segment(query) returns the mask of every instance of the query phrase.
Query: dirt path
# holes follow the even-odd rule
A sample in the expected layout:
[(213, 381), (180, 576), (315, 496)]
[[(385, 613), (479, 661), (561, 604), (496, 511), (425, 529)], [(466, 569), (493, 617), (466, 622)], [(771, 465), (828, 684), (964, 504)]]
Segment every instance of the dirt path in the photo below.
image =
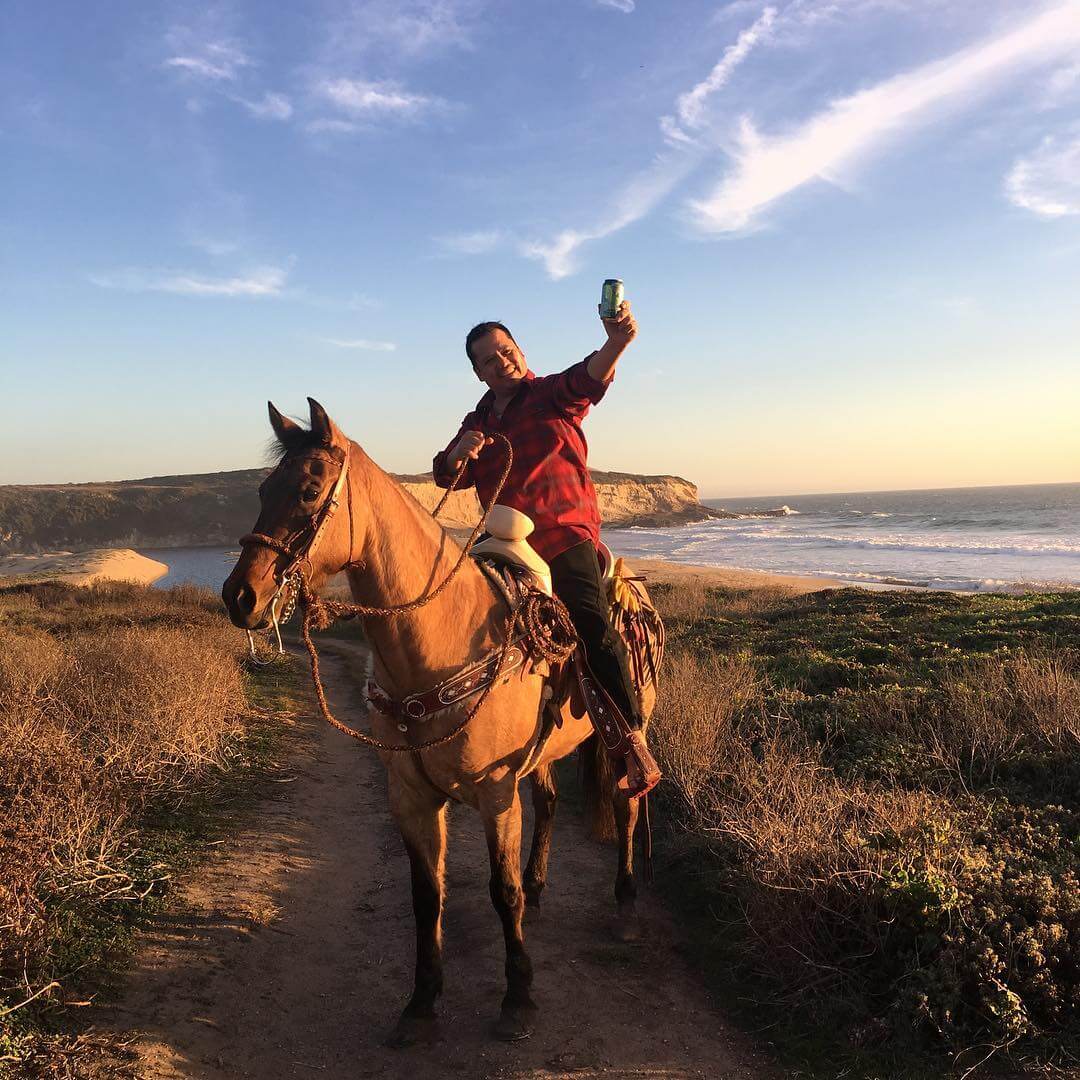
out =
[[(606, 932), (613, 905), (614, 852), (585, 840), (576, 814), (565, 810), (557, 823), (549, 881), (541, 915), (527, 929), (540, 1016), (532, 1039), (510, 1046), (493, 1041), (488, 1032), (503, 992), (503, 937), (487, 893), (487, 855), (477, 815), (456, 806), (451, 821), (445, 937), (446, 985), (441, 1007), (447, 1039), (436, 1047), (394, 1051), (382, 1045), (411, 987), (414, 940), (407, 862), (387, 810), (383, 769), (373, 754), (311, 717), (300, 719), (304, 745), (241, 833), (212, 849), (214, 856), (176, 892), (168, 913), (150, 924), (126, 998), (95, 1026), (138, 1033), (136, 1076), (148, 1078), (408, 1077), (412, 1078), (655, 1077), (766, 1077), (776, 1075), (712, 1009), (701, 987), (676, 955), (670, 921), (646, 891), (641, 909), (652, 936), (643, 946), (616, 945)], [(342, 661), (326, 656), (326, 674), (336, 712), (348, 719), (349, 679)]]

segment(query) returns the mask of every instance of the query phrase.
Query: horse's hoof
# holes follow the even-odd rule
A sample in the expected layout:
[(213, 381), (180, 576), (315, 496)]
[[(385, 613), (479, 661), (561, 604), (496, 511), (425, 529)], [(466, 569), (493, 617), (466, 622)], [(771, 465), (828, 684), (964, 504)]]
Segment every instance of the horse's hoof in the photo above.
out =
[(543, 886), (534, 886), (526, 885), (524, 889), (526, 908), (540, 909), (541, 899)]
[(502, 1042), (516, 1042), (529, 1038), (533, 1032), (533, 1020), (536, 1013), (536, 1008), (533, 1004), (528, 1006), (503, 1007), (499, 1018), (493, 1026), (493, 1035)]
[(616, 941), (623, 944), (630, 944), (637, 943), (643, 940), (645, 936), (645, 931), (642, 923), (637, 915), (618, 915), (611, 926), (611, 934)]
[(420, 1044), (430, 1045), (440, 1042), (442, 1038), (441, 1028), (437, 1017), (420, 1017), (403, 1015), (385, 1042), (387, 1048), (402, 1049)]

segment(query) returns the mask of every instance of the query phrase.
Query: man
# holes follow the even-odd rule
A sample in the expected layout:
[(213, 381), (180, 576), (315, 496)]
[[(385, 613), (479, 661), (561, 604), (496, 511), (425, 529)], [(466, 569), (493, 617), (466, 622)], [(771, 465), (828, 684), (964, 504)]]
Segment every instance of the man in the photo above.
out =
[(448, 488), (461, 464), (467, 465), (458, 487), (475, 486), (482, 503), (487, 506), (505, 466), (505, 455), (498, 448), (482, 453), (496, 431), (509, 439), (514, 451), (513, 467), (498, 501), (528, 515), (536, 526), (528, 542), (550, 565), (554, 592), (564, 603), (583, 644), (588, 665), (633, 728), (640, 729), (642, 722), (621, 636), (612, 628), (597, 552), (601, 527), (596, 495), (586, 466), (587, 444), (580, 424), (592, 405), (599, 403), (613, 379), (619, 358), (637, 334), (637, 326), (628, 302), (623, 301), (615, 318), (602, 320), (607, 339), (601, 348), (563, 372), (537, 378), (507, 327), (499, 322), (482, 322), (467, 334), (465, 349), (476, 376), (489, 388), (446, 449), (434, 456), (433, 470), (435, 483)]

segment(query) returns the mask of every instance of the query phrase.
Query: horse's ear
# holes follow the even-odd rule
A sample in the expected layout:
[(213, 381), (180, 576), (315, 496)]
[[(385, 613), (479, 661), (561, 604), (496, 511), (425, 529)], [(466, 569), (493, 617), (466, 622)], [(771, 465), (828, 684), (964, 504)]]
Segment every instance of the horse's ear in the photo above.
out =
[(296, 443), (306, 432), (296, 423), (280, 413), (272, 403), (268, 401), (268, 410), (271, 425), (277, 438), (283, 447), (288, 447)]
[(336, 427), (322, 406), (310, 396), (308, 400), (310, 409), (310, 422), (311, 432), (319, 438), (325, 445), (329, 446), (341, 441), (341, 437)]

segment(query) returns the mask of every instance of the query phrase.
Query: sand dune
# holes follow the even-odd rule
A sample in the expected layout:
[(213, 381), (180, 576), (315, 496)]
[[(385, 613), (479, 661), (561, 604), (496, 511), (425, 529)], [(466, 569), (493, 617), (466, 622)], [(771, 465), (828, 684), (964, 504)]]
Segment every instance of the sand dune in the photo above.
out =
[(167, 565), (145, 557), (130, 549), (102, 549), (76, 552), (57, 552), (15, 555), (0, 557), (0, 584), (25, 583), (52, 580), (78, 585), (88, 585), (98, 581), (126, 581), (142, 584), (150, 584), (169, 572)]

